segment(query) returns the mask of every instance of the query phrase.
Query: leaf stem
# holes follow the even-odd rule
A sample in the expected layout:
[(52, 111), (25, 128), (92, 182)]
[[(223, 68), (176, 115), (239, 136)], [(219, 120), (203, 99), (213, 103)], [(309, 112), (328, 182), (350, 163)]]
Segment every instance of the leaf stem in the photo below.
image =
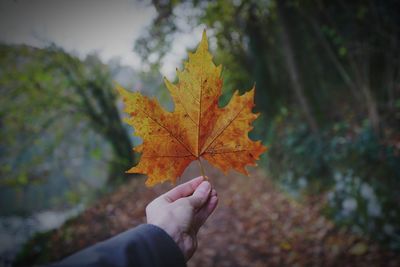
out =
[(201, 175), (206, 179), (208, 179), (206, 175), (205, 176), (205, 171), (200, 159), (200, 158), (199, 156), (198, 160), (201, 172)]

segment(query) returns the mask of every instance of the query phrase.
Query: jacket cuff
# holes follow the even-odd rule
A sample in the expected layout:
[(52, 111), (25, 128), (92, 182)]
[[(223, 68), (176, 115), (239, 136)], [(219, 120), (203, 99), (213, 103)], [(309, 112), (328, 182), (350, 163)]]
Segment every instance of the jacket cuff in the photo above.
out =
[(137, 227), (138, 232), (146, 233), (146, 239), (150, 242), (154, 252), (158, 254), (157, 256), (163, 264), (161, 266), (186, 266), (186, 262), (183, 253), (179, 247), (169, 234), (166, 231), (159, 227), (151, 224), (142, 224)]

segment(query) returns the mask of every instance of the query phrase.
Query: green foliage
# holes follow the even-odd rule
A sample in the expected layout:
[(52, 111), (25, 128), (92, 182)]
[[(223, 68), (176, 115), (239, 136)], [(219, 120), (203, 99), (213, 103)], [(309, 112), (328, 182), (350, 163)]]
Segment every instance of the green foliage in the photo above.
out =
[[(7, 67), (2, 69), (0, 76), (2, 97), (0, 101), (0, 121), (2, 125), (0, 132), (0, 148), (1, 176), (5, 178), (0, 181), (2, 185), (24, 186), (36, 181), (44, 180), (50, 170), (46, 163), (61, 144), (70, 141), (68, 137), (72, 134), (91, 135), (98, 135), (111, 145), (114, 155), (111, 178), (121, 174), (134, 158), (130, 148), (130, 140), (124, 127), (121, 122), (116, 105), (116, 95), (114, 91), (110, 72), (107, 66), (101, 63), (99, 59), (93, 55), (87, 57), (84, 62), (70, 55), (55, 47), (44, 49), (37, 49), (25, 46), (14, 46), (0, 45), (0, 64)], [(102, 153), (97, 149), (92, 152), (99, 159)]]
[(26, 266), (26, 264), (34, 262), (38, 264), (42, 264), (47, 263), (52, 261), (49, 254), (45, 251), (50, 251), (51, 247), (50, 246), (50, 242), (47, 240), (54, 234), (55, 230), (52, 231), (50, 231), (43, 233), (39, 233), (35, 234), (32, 238), (32, 242), (23, 246), (13, 263), (13, 266)]
[(400, 249), (400, 237), (394, 232), (399, 228), (400, 215), (398, 208), (398, 192), (393, 188), (400, 188), (400, 157), (396, 147), (382, 143), (376, 136), (367, 120), (362, 126), (356, 126), (344, 121), (335, 124), (331, 127), (324, 130), (321, 135), (317, 137), (309, 134), (304, 123), (300, 122), (296, 116), (284, 111), (275, 119), (275, 135), (271, 141), (270, 150), (265, 161), (268, 169), (283, 188), (295, 196), (299, 196), (299, 192), (306, 195), (328, 192), (328, 200), (325, 213), (338, 223), (346, 226), (360, 233), (368, 233), (389, 245), (394, 249)]
[(347, 227), (360, 234), (367, 233), (379, 240), (384, 242), (393, 249), (400, 250), (400, 237), (396, 231), (400, 217), (397, 207), (398, 205), (394, 198), (392, 190), (388, 187), (384, 186), (377, 180), (368, 181), (364, 181), (358, 176), (354, 174), (351, 169), (346, 173), (336, 172), (334, 176), (335, 180), (333, 189), (328, 194), (328, 204), (325, 208), (325, 214), (332, 218), (337, 222)]

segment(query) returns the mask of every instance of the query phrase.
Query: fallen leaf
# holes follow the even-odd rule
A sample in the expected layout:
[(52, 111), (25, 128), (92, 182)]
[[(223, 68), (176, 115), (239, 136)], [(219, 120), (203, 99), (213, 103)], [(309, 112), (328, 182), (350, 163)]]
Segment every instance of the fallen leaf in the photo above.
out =
[(139, 164), (126, 172), (131, 173), (137, 173), (148, 174), (146, 185), (151, 186), (167, 180), (175, 181), (192, 161), (203, 158), (226, 173), (231, 168), (247, 175), (245, 165), (256, 165), (256, 161), (266, 149), (259, 141), (249, 140), (248, 133), (252, 128), (251, 123), (257, 118), (258, 114), (251, 113), (254, 106), (254, 88), (240, 96), (236, 90), (228, 105), (222, 108), (218, 108), (218, 101), (222, 91), (221, 66), (216, 66), (212, 61), (212, 56), (209, 52), (207, 37), (204, 30), (201, 41), (195, 53), (189, 53), (189, 60), (185, 62), (183, 71), (177, 71), (179, 82), (174, 85), (166, 79), (164, 80), (176, 107), (172, 113), (163, 109), (157, 101), (142, 95), (138, 92), (130, 92), (117, 85), (117, 87), (125, 105), (124, 111), (130, 115), (125, 121), (135, 129), (135, 134), (143, 139), (143, 143), (133, 149), (142, 154)]
[(362, 242), (358, 242), (351, 248), (349, 252), (354, 255), (359, 256), (360, 256), (366, 253), (368, 249), (368, 245)]
[(290, 250), (291, 248), (291, 247), (290, 243), (289, 243), (285, 241), (280, 243), (280, 247), (285, 250)]

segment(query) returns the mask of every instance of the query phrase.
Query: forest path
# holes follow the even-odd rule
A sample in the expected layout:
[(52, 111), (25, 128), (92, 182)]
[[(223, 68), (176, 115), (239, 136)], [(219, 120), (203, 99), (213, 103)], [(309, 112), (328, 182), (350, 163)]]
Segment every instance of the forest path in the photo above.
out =
[[(291, 199), (275, 188), (262, 171), (254, 169), (249, 178), (232, 172), (225, 176), (210, 166), (206, 166), (207, 173), (219, 196), (219, 204), (216, 210), (199, 232), (198, 250), (188, 264), (189, 267), (202, 266), (357, 266), (400, 266), (400, 258), (392, 252), (383, 249), (374, 242), (339, 229), (319, 213), (323, 203), (322, 198), (301, 204)], [(34, 263), (41, 257), (45, 261), (54, 261), (92, 244), (135, 226), (145, 221), (144, 212), (145, 206), (155, 197), (170, 189), (171, 185), (166, 184), (150, 189), (145, 187), (143, 178), (133, 180), (119, 188), (113, 193), (97, 201), (78, 217), (68, 222), (64, 226), (50, 234), (46, 241), (32, 240), (30, 244), (37, 247), (41, 244), (41, 249), (32, 250), (31, 255), (26, 255), (24, 262)], [(185, 171), (182, 181), (199, 175), (199, 171), (194, 164)]]

